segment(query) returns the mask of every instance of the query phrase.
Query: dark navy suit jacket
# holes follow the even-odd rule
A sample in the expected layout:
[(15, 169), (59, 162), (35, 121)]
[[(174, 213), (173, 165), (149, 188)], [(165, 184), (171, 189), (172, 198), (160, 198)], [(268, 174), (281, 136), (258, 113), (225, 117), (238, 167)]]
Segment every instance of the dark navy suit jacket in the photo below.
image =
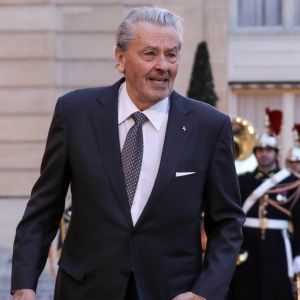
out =
[[(72, 92), (58, 99), (49, 133), (41, 168), (41, 175), (35, 185), (23, 218), (17, 228), (13, 256), (12, 289), (25, 288), (36, 289), (39, 276), (45, 265), (49, 246), (55, 236), (64, 210), (66, 193), (70, 184), (72, 197), (72, 219), (67, 234), (60, 261), (55, 293), (55, 299), (64, 300), (102, 299), (123, 300), (130, 272), (134, 273), (141, 300), (170, 300), (179, 293), (192, 291), (210, 300), (224, 300), (242, 239), (241, 228), (244, 218), (240, 207), (238, 186), (234, 165), (231, 123), (228, 117), (210, 106), (181, 96), (174, 91), (170, 96), (170, 108), (167, 128), (159, 170), (151, 195), (137, 223), (133, 226), (125, 190), (121, 162), (118, 128), (118, 92), (122, 80), (110, 87), (85, 89)], [(203, 261), (200, 237), (200, 215), (205, 209), (205, 226), (208, 237), (207, 252)], [(191, 175), (176, 177), (176, 172), (196, 172)]]

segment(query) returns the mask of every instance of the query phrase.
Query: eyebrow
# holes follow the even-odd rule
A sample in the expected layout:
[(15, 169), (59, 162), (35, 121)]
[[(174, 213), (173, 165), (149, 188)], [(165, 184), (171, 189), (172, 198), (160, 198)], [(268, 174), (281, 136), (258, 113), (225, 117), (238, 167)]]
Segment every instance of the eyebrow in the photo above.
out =
[[(146, 50), (157, 50), (158, 48), (159, 47), (152, 46), (148, 45), (150, 46), (147, 46), (142, 49), (143, 51)], [(178, 46), (176, 46), (171, 48), (165, 49), (168, 51), (178, 51)]]
[(168, 49), (170, 51), (174, 51), (174, 50), (178, 51), (178, 46)]

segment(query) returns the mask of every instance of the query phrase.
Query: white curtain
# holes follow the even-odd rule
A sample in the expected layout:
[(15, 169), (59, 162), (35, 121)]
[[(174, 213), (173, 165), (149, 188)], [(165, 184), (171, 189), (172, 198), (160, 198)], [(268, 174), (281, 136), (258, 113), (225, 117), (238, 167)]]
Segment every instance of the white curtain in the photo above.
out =
[(295, 24), (296, 26), (300, 26), (300, 0), (294, 0), (295, 2)]
[[(238, 0), (238, 25), (244, 27), (250, 27), (271, 26), (280, 26), (282, 23), (282, 0)], [(299, 2), (300, 0), (295, 0)]]
[(237, 99), (238, 99), (237, 106), (238, 116), (247, 119), (256, 129), (260, 133), (264, 132), (265, 108), (268, 107), (272, 110), (274, 109), (278, 109), (282, 110), (282, 94), (255, 94), (250, 94), (238, 94)]

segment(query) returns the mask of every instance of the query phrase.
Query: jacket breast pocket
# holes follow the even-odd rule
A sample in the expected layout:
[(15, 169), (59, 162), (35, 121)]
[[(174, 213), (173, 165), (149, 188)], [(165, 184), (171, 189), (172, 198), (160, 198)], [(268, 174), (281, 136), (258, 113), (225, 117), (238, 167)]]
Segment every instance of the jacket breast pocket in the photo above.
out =
[[(173, 180), (173, 184), (178, 185), (183, 185), (196, 184), (201, 180), (202, 174), (197, 171), (194, 171), (196, 172), (187, 175), (177, 176), (182, 172), (177, 172), (174, 179)], [(183, 171), (182, 173), (184, 173)]]
[(195, 173), (183, 176), (178, 176), (173, 178), (170, 185), (169, 185), (166, 193), (166, 197), (171, 200), (174, 206), (180, 207), (186, 209), (189, 207), (196, 209), (201, 201), (203, 192), (203, 187), (205, 180), (203, 172), (196, 171)]

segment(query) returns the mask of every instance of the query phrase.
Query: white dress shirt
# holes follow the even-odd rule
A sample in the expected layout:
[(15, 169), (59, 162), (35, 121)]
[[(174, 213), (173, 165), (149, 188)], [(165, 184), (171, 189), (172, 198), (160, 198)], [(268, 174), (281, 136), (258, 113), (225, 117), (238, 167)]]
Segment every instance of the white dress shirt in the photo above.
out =
[[(131, 214), (133, 223), (135, 225), (143, 210), (147, 202), (153, 188), (158, 171), (160, 163), (167, 125), (169, 108), (169, 98), (167, 97), (149, 108), (143, 112), (147, 117), (149, 121), (143, 125), (143, 156), (140, 174), (131, 210)], [(122, 150), (129, 129), (134, 125), (134, 121), (130, 116), (135, 112), (139, 111), (139, 110), (132, 101), (129, 96), (126, 89), (126, 83), (124, 82), (121, 86), (119, 91), (118, 108), (118, 120), (119, 132), (120, 146)]]

